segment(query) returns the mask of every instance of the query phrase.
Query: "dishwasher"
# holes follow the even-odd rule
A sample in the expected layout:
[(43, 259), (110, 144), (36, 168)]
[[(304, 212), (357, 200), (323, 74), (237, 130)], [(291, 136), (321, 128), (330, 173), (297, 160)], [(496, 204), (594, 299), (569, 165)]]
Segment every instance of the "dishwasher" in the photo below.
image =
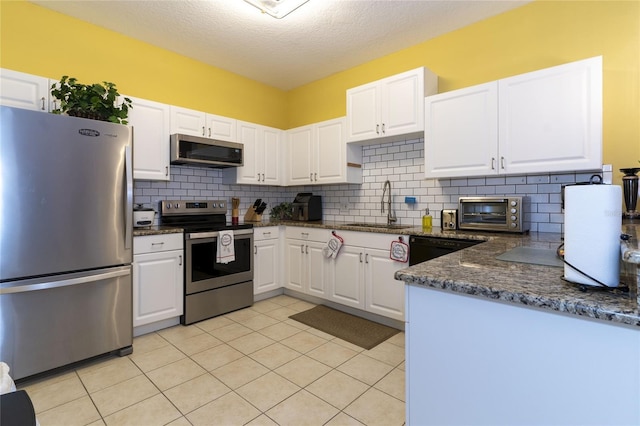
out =
[(423, 236), (410, 236), (409, 245), (410, 245), (409, 266), (430, 260), (483, 242), (484, 241), (449, 238), (442, 238)]

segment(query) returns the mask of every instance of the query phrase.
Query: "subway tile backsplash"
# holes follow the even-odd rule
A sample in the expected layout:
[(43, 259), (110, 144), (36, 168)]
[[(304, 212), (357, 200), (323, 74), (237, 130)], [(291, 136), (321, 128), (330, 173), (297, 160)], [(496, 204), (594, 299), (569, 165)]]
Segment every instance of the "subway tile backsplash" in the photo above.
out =
[[(363, 146), (363, 185), (345, 184), (314, 186), (280, 187), (249, 185), (230, 185), (222, 183), (222, 171), (218, 169), (198, 168), (187, 166), (171, 166), (171, 182), (135, 180), (134, 202), (157, 209), (160, 200), (171, 199), (189, 200), (198, 199), (224, 199), (230, 201), (231, 197), (239, 197), (241, 217), (258, 197), (269, 204), (265, 216), (273, 206), (285, 201), (292, 201), (298, 192), (312, 192), (323, 197), (323, 216), (325, 220), (378, 223), (386, 223), (386, 213), (381, 213), (381, 200), (384, 181), (389, 180), (392, 186), (392, 207), (400, 224), (420, 226), (425, 209), (429, 207), (435, 226), (439, 225), (441, 209), (457, 208), (457, 201), (460, 196), (483, 196), (506, 195), (528, 196), (530, 200), (530, 211), (526, 212), (531, 223), (531, 232), (563, 232), (563, 218), (561, 206), (561, 186), (571, 183), (588, 181), (592, 173), (571, 173), (518, 176), (499, 176), (446, 179), (424, 179), (424, 144), (422, 139)], [(416, 197), (416, 204), (405, 203), (405, 197)]]

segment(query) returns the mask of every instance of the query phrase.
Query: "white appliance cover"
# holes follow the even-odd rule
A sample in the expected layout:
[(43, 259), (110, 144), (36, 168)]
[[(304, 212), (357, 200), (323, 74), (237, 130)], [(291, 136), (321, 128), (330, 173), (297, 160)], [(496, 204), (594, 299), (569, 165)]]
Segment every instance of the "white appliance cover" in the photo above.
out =
[[(622, 192), (620, 186), (612, 185), (576, 185), (565, 187), (564, 240), (564, 257), (567, 262), (594, 278), (611, 287), (618, 287), (620, 276), (620, 238), (622, 223)], [(564, 268), (564, 276), (569, 281), (582, 284), (599, 286), (599, 284), (566, 264)]]

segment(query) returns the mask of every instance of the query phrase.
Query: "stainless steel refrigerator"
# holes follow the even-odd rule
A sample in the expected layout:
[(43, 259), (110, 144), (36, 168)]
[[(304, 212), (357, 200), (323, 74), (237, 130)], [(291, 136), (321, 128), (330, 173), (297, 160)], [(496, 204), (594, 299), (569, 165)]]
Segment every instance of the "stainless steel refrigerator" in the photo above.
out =
[(0, 106), (0, 360), (9, 364), (13, 379), (19, 379), (109, 352), (130, 353), (132, 342), (132, 207), (133, 190), (132, 167), (132, 129), (123, 125)]

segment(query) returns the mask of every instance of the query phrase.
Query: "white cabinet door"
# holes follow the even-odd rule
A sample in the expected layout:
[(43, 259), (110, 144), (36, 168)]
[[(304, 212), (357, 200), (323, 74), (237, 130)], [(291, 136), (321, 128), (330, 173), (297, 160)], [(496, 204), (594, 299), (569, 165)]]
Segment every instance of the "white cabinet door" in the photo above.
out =
[(330, 299), (338, 303), (364, 310), (365, 309), (364, 264), (364, 249), (360, 247), (342, 246), (338, 255), (333, 261), (330, 267), (331, 286), (330, 287)]
[(497, 81), (431, 96), (425, 98), (425, 178), (489, 175), (497, 173), (498, 149), (498, 115), (497, 111), (498, 93)]
[[(258, 183), (260, 178), (258, 165), (260, 156), (264, 155), (262, 151), (263, 146), (258, 140), (258, 128), (251, 123), (243, 122), (238, 122), (238, 141), (244, 145), (243, 158), (243, 166), (231, 169), (224, 170), (223, 173), (228, 173), (235, 174), (235, 178), (237, 179), (237, 183)], [(260, 152), (257, 150), (261, 148)]]
[(304, 185), (313, 183), (313, 173), (312, 166), (313, 148), (315, 144), (314, 126), (310, 125), (290, 130), (288, 133), (288, 155), (289, 161), (288, 168), (289, 174), (288, 185)]
[(499, 149), (501, 160), (501, 172), (516, 174), (600, 169), (602, 165), (602, 56), (520, 75), (499, 81)]
[[(339, 119), (326, 121), (319, 123), (315, 126), (316, 142), (313, 153), (314, 163), (313, 172), (314, 183), (323, 184), (346, 182), (347, 162), (346, 140), (344, 131), (345, 127), (345, 118)], [(356, 147), (361, 151), (362, 147)]]
[(307, 280), (306, 293), (323, 298), (326, 298), (328, 294), (327, 287), (327, 273), (329, 260), (323, 255), (323, 249), (327, 243), (313, 242), (307, 242), (305, 249), (305, 253), (307, 270)]
[(268, 239), (254, 242), (255, 247), (254, 254), (254, 295), (277, 289), (280, 287), (278, 282), (279, 268), (279, 239)]
[(281, 130), (248, 122), (238, 121), (238, 142), (244, 144), (244, 163), (242, 167), (227, 168), (223, 170), (223, 182), (228, 183), (266, 185), (278, 185), (282, 182), (281, 171)]
[(129, 109), (129, 123), (133, 128), (134, 152), (134, 179), (142, 179), (166, 181), (170, 181), (169, 165), (170, 111), (169, 105), (137, 98), (129, 97), (132, 101), (133, 108)]
[(232, 142), (237, 142), (237, 120), (212, 114), (206, 114), (205, 118), (206, 126), (205, 136), (208, 138)]
[(171, 134), (183, 134), (204, 137), (206, 136), (205, 130), (206, 128), (206, 114), (203, 112), (175, 106), (171, 106)]
[(389, 250), (367, 249), (365, 253), (365, 280), (366, 310), (381, 315), (401, 321), (405, 320), (404, 316), (405, 292), (405, 282), (398, 281), (393, 278), (396, 271), (408, 265), (406, 264), (391, 260), (389, 256)]
[(261, 184), (272, 185), (280, 185), (282, 181), (282, 169), (281, 165), (283, 164), (281, 147), (282, 141), (281, 141), (283, 133), (281, 130), (269, 127), (261, 126), (263, 151), (262, 176)]
[(135, 327), (152, 323), (165, 319), (179, 316), (183, 314), (183, 279), (182, 250), (160, 252), (134, 255), (133, 267), (133, 326)]
[(6, 69), (0, 69), (0, 105), (25, 109), (47, 112), (49, 111), (49, 100), (50, 84), (49, 79), (42, 77)]
[(305, 288), (306, 274), (305, 255), (304, 251), (305, 247), (305, 241), (293, 239), (287, 239), (285, 242), (287, 269), (287, 276), (285, 282), (285, 287), (300, 292), (304, 292)]
[(374, 139), (380, 137), (380, 92), (378, 82), (374, 82), (351, 89), (347, 90), (347, 141), (360, 141)]

